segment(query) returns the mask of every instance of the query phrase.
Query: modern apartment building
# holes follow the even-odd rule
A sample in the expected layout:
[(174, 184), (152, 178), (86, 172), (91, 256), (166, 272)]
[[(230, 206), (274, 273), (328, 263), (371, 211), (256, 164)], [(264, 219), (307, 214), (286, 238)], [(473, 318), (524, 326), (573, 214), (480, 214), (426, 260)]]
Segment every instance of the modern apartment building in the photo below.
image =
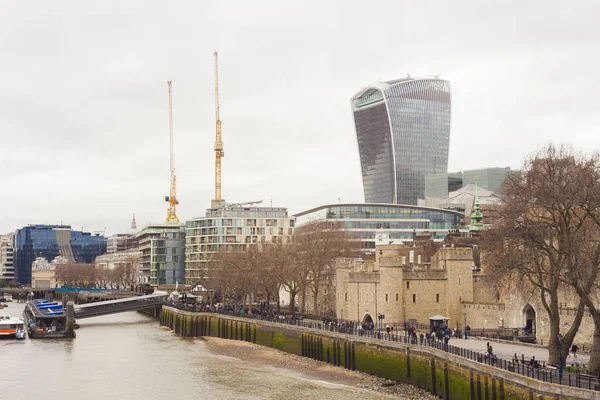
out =
[(288, 242), (293, 234), (294, 220), (288, 216), (287, 208), (277, 207), (262, 207), (234, 205), (227, 205), (220, 208), (211, 208), (206, 211), (206, 216), (186, 221), (186, 284), (195, 285), (202, 277), (208, 260), (220, 251), (244, 251), (250, 246), (266, 243)]
[(6, 235), (0, 235), (0, 280), (9, 282), (15, 279), (14, 266), (14, 235), (15, 234), (11, 233)]
[(107, 253), (114, 253), (127, 251), (137, 249), (138, 245), (138, 239), (136, 238), (136, 234), (115, 234), (108, 237), (107, 240)]
[(451, 101), (450, 82), (434, 78), (408, 78), (378, 83), (362, 89), (352, 97), (351, 102), (361, 164), (365, 203), (384, 203), (417, 205), (417, 199), (424, 197), (425, 187), (425, 175), (434, 173), (447, 172), (451, 117)]
[(15, 279), (21, 284), (31, 284), (32, 272), (31, 267), (34, 260), (38, 257), (43, 257), (50, 261), (59, 255), (65, 257), (69, 262), (84, 263), (92, 263), (97, 256), (106, 253), (106, 241), (103, 235), (79, 231), (73, 231), (69, 225), (29, 225), (15, 231)]
[(161, 224), (151, 224), (145, 227), (136, 235), (141, 255), (141, 261), (139, 269), (139, 283), (148, 283), (155, 286), (160, 285), (172, 285), (184, 283), (185, 269), (185, 228), (183, 224), (171, 223), (165, 223)]

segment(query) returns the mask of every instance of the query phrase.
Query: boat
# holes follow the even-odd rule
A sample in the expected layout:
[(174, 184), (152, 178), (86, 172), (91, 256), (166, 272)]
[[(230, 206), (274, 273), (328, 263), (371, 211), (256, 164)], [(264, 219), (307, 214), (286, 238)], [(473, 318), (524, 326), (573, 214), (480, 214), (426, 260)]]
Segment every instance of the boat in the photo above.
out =
[(21, 340), (25, 339), (26, 336), (25, 331), (23, 328), (17, 328), (16, 335), (15, 334), (16, 340)]
[(51, 302), (44, 299), (37, 299), (32, 301), (27, 301), (23, 313), (27, 333), (30, 338), (63, 338), (67, 337), (67, 328), (66, 313), (61, 304), (56, 302)]
[(22, 319), (9, 316), (5, 313), (0, 315), (0, 338), (16, 338), (19, 332), (24, 333), (24, 322)]

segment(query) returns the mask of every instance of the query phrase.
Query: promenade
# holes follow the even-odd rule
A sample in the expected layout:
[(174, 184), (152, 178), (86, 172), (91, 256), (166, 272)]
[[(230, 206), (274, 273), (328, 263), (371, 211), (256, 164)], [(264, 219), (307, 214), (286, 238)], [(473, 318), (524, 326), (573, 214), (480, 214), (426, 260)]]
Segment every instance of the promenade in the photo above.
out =
[[(470, 338), (466, 340), (464, 339), (452, 338), (448, 344), (462, 348), (482, 352), (486, 352), (486, 346), (488, 342), (493, 348), (493, 353), (500, 358), (505, 359), (514, 359), (515, 352), (520, 360), (523, 354), (526, 362), (533, 357), (539, 362), (548, 362), (549, 357), (547, 348), (543, 347), (523, 345), (518, 342), (510, 342), (480, 339)], [(583, 354), (579, 353), (575, 359), (571, 354), (567, 361), (566, 365), (571, 366), (574, 362), (588, 364), (590, 358), (589, 354)]]

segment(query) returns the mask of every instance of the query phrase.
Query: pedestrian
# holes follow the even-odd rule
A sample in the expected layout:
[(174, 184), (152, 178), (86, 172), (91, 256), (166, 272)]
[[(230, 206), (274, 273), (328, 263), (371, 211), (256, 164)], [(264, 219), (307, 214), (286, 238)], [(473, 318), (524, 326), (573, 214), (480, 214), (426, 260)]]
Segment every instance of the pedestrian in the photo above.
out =
[(573, 357), (576, 358), (577, 358), (577, 354), (576, 354), (578, 350), (578, 346), (575, 344), (573, 344), (571, 348), (572, 354), (573, 352)]

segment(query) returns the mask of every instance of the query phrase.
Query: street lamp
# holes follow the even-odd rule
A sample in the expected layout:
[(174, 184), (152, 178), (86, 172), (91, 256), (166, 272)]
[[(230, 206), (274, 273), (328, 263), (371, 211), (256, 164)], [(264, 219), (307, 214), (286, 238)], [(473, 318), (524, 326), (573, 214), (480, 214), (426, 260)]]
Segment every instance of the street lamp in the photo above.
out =
[(559, 375), (562, 379), (563, 368), (562, 357), (562, 334), (558, 333), (557, 338), (559, 346)]
[(465, 340), (467, 339), (466, 318), (466, 312), (464, 312), (464, 326), (463, 324), (464, 336)]

